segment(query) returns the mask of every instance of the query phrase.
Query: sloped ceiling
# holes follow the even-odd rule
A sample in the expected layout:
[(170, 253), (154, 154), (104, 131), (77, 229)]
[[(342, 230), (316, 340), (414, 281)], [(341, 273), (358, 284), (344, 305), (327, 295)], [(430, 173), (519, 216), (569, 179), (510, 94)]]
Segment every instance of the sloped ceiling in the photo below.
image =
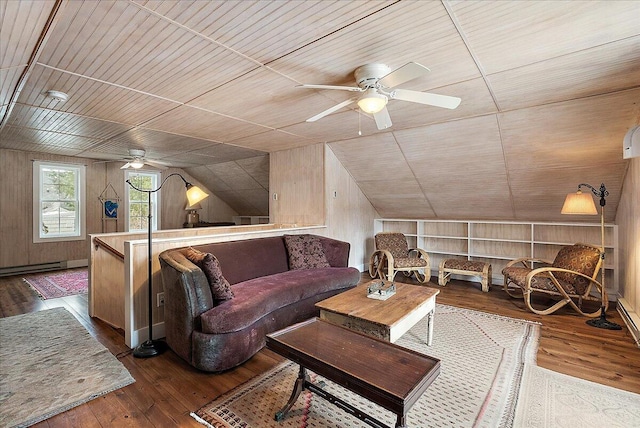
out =
[[(380, 214), (385, 217), (567, 220), (558, 213), (564, 197), (581, 183), (608, 185), (607, 221), (613, 221), (628, 163), (622, 159), (622, 139), (629, 128), (640, 121), (640, 2), (634, 1), (209, 1), (0, 1), (0, 148), (52, 153), (106, 160), (121, 160), (131, 147), (145, 149), (147, 158), (186, 169), (242, 215), (266, 215), (268, 208), (268, 153), (326, 141)], [(353, 70), (366, 63), (384, 62), (394, 69), (412, 60), (432, 69), (428, 76), (405, 83), (402, 88), (461, 97), (460, 107), (450, 110), (393, 100), (387, 105), (394, 126), (384, 131), (377, 130), (372, 118), (357, 111), (354, 103), (312, 124), (304, 120), (353, 96), (350, 92), (295, 88), (298, 84), (354, 85)], [(50, 88), (70, 94), (65, 104), (45, 96)]]

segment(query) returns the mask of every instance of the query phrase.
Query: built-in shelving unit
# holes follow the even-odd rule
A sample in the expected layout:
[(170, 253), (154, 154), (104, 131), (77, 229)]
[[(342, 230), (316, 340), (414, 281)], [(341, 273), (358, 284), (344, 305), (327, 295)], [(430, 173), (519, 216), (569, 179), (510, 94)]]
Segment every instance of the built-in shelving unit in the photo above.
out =
[[(406, 235), (410, 246), (424, 249), (430, 254), (432, 275), (436, 275), (440, 261), (449, 258), (464, 258), (470, 260), (492, 263), (494, 285), (503, 283), (501, 271), (508, 261), (521, 257), (528, 257), (552, 261), (561, 247), (579, 242), (601, 246), (601, 223), (561, 223), (449, 220), (381, 219), (375, 219), (374, 224), (374, 232), (400, 232)], [(618, 266), (618, 238), (616, 225), (606, 224), (605, 229), (605, 275), (606, 286), (612, 298), (617, 297), (619, 271)]]

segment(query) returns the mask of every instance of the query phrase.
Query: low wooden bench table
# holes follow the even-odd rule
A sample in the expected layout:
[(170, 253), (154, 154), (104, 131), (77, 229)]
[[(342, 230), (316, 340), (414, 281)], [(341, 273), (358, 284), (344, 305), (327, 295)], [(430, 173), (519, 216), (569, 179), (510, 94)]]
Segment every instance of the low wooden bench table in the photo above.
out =
[(317, 394), (373, 427), (380, 428), (389, 428), (388, 426), (312, 383), (306, 371), (308, 369), (345, 388), (375, 403), (397, 415), (396, 428), (406, 427), (406, 415), (410, 408), (420, 397), (440, 373), (440, 360), (321, 320), (316, 317), (266, 336), (266, 347), (300, 365), (299, 373), (291, 397), (284, 407), (275, 414), (275, 419), (281, 421), (294, 404), (301, 392), (305, 389)]
[(395, 282), (396, 294), (385, 300), (372, 299), (367, 297), (367, 287), (374, 282), (379, 284), (380, 280), (374, 280), (356, 287), (317, 303), (316, 307), (320, 308), (320, 318), (325, 320), (393, 343), (423, 318), (427, 317), (428, 324), (426, 342), (429, 347), (432, 343), (436, 295), (441, 291), (434, 288)]
[(491, 264), (479, 261), (475, 261), (458, 259), (446, 259), (441, 261), (439, 268), (439, 277), (438, 281), (439, 285), (444, 286), (447, 284), (452, 274), (471, 276), (479, 276), (481, 279), (481, 288), (483, 292), (488, 292), (492, 281), (492, 269)]

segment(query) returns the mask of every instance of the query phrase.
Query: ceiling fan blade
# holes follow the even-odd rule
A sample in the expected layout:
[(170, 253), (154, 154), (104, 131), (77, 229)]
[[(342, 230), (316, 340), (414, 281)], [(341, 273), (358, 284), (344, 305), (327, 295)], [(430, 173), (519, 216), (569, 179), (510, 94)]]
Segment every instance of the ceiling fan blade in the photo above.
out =
[(306, 120), (306, 122), (314, 122), (340, 109), (352, 103), (357, 100), (354, 98), (345, 101), (330, 108)]
[(152, 166), (156, 168), (164, 170), (164, 169), (168, 169), (168, 164), (166, 164), (163, 162), (157, 161), (153, 161), (145, 160), (144, 163)]
[(315, 89), (323, 89), (340, 90), (344, 90), (356, 92), (362, 92), (362, 89), (358, 87), (344, 86), (322, 85), (306, 84), (302, 84), (304, 85), (297, 85), (296, 87)]
[(373, 114), (374, 119), (376, 123), (378, 130), (383, 130), (388, 128), (392, 126), (391, 118), (390, 117), (388, 111), (386, 107), (384, 107), (380, 112)]
[(431, 71), (426, 67), (414, 62), (409, 62), (384, 76), (378, 80), (378, 83), (383, 86), (388, 88), (392, 88), (401, 84), (422, 76), (427, 74)]
[(397, 89), (390, 93), (390, 98), (394, 99), (418, 103), (439, 107), (450, 109), (456, 109), (462, 100), (457, 97), (436, 94), (402, 89)]
[(131, 162), (127, 162), (127, 163), (123, 165), (120, 169), (127, 169), (131, 166)]

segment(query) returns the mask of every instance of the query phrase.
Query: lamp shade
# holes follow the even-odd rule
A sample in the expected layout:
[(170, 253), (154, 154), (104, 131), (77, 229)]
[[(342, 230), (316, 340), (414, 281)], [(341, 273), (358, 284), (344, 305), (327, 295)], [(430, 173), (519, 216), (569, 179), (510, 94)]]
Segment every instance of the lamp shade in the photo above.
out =
[(187, 184), (187, 192), (188, 206), (193, 206), (204, 199), (210, 196), (202, 190), (197, 186), (191, 184)]
[(595, 215), (597, 214), (597, 210), (591, 194), (586, 194), (579, 190), (577, 192), (568, 194), (561, 211), (562, 214), (572, 214)]
[(203, 208), (199, 202), (193, 205), (192, 205), (188, 203), (187, 204), (185, 208), (185, 210), (189, 211), (194, 210), (199, 210)]
[(367, 89), (357, 103), (361, 110), (366, 113), (373, 114), (380, 112), (386, 105), (388, 100), (386, 96), (378, 93), (373, 89)]

